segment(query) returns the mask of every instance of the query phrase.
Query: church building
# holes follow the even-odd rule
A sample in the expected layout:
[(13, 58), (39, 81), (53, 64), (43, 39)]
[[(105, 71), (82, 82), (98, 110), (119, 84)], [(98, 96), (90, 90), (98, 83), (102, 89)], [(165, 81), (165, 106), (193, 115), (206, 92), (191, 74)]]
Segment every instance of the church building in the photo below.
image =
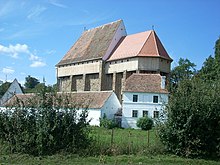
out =
[(169, 74), (172, 60), (166, 51), (155, 31), (151, 30), (129, 35), (127, 34), (125, 26), (122, 20), (118, 20), (95, 28), (84, 31), (81, 36), (73, 45), (56, 66), (58, 87), (60, 92), (105, 91), (114, 91), (121, 103), (122, 101), (122, 93), (125, 88), (125, 81), (133, 74), (158, 74), (162, 76), (168, 76)]

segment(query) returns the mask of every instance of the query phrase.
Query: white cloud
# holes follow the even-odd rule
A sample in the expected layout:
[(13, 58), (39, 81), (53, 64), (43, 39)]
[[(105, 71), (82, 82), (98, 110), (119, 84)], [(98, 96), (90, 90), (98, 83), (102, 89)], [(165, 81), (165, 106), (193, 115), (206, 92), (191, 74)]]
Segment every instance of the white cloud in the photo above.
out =
[[(38, 56), (34, 54), (30, 51), (28, 46), (25, 44), (18, 44), (14, 45), (9, 45), (8, 47), (6, 46), (0, 45), (0, 54), (5, 54), (13, 58), (18, 58), (19, 54), (22, 53), (29, 55), (29, 59), (31, 62), (30, 68), (31, 67), (42, 67), (46, 65), (46, 63), (42, 61), (41, 57)], [(36, 49), (34, 52), (36, 53)]]
[(20, 53), (24, 53), (28, 54), (30, 53), (27, 45), (25, 44), (17, 44), (15, 45), (9, 45), (8, 47), (6, 46), (0, 45), (0, 54), (5, 54), (11, 56), (13, 58), (18, 58), (18, 54)]
[(41, 61), (33, 61), (31, 65), (29, 66), (32, 67), (41, 67), (46, 66), (46, 63), (45, 63)]
[(12, 74), (16, 71), (14, 69), (10, 67), (5, 67), (7, 68), (3, 68), (2, 71), (4, 74)]
[(38, 60), (40, 60), (40, 57), (36, 56), (37, 55), (30, 54), (29, 60), (33, 61)]
[(49, 0), (49, 3), (57, 7), (63, 8), (67, 8), (67, 6), (63, 4), (62, 4), (56, 0)]
[(50, 50), (46, 50), (46, 52), (45, 53), (49, 55), (56, 53), (56, 50), (52, 50), (54, 49)]
[(47, 8), (43, 6), (37, 6), (33, 8), (30, 10), (29, 16), (28, 14), (27, 18), (30, 19), (35, 19), (41, 15), (41, 13), (43, 13)]

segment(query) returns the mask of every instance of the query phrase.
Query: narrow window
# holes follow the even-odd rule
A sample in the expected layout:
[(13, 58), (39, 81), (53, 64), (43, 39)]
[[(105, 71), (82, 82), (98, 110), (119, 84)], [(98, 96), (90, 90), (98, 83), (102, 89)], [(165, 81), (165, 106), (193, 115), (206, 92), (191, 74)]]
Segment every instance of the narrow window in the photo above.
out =
[(148, 111), (144, 110), (143, 113), (143, 117), (148, 117)]
[(158, 103), (158, 96), (153, 96), (153, 103)]
[(132, 117), (138, 117), (138, 110), (132, 110)]
[(154, 111), (153, 117), (155, 118), (159, 118), (159, 111)]
[(133, 95), (133, 102), (137, 102), (138, 100), (138, 95)]

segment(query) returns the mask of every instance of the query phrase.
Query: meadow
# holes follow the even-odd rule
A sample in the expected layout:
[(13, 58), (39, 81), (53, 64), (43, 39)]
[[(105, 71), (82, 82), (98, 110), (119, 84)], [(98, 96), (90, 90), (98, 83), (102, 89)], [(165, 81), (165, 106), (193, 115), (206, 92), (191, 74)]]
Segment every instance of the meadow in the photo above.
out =
[[(160, 142), (157, 133), (157, 129), (150, 130), (149, 133), (146, 131), (130, 129), (108, 129), (96, 127), (91, 127), (90, 135), (95, 141), (91, 147), (83, 153), (79, 155), (78, 154), (58, 153), (54, 155), (46, 156), (32, 156), (25, 154), (11, 154), (7, 153), (7, 146), (1, 145), (0, 156), (0, 165), (20, 165), (18, 164), (27, 165), (36, 165), (34, 164), (43, 165), (56, 165), (60, 164), (69, 165), (82, 165), (86, 164), (91, 165), (97, 165), (95, 164), (106, 165), (111, 164), (120, 165), (135, 164), (140, 165), (144, 164), (159, 165), (172, 165), (176, 164), (181, 165), (219, 165), (220, 163), (217, 161), (212, 160), (196, 159), (191, 159), (183, 158), (173, 155), (166, 153), (163, 146)], [(90, 152), (89, 156), (87, 152)]]

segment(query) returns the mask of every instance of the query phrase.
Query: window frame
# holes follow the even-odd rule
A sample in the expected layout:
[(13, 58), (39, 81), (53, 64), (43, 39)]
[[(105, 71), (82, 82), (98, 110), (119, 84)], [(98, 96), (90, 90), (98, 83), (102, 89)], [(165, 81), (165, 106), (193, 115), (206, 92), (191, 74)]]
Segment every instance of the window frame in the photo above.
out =
[(135, 94), (133, 96), (133, 102), (138, 102), (138, 96), (139, 95)]
[(159, 103), (159, 97), (156, 95), (154, 95), (153, 98), (153, 103)]
[[(147, 110), (143, 110), (142, 113), (143, 118), (144, 117), (148, 117), (149, 113), (149, 111)], [(146, 114), (145, 115), (145, 113), (146, 113)]]
[(153, 118), (154, 118), (158, 119), (159, 117), (159, 111), (157, 110), (155, 111), (153, 111)]
[(132, 110), (132, 116), (133, 118), (137, 118), (138, 116), (138, 110)]

